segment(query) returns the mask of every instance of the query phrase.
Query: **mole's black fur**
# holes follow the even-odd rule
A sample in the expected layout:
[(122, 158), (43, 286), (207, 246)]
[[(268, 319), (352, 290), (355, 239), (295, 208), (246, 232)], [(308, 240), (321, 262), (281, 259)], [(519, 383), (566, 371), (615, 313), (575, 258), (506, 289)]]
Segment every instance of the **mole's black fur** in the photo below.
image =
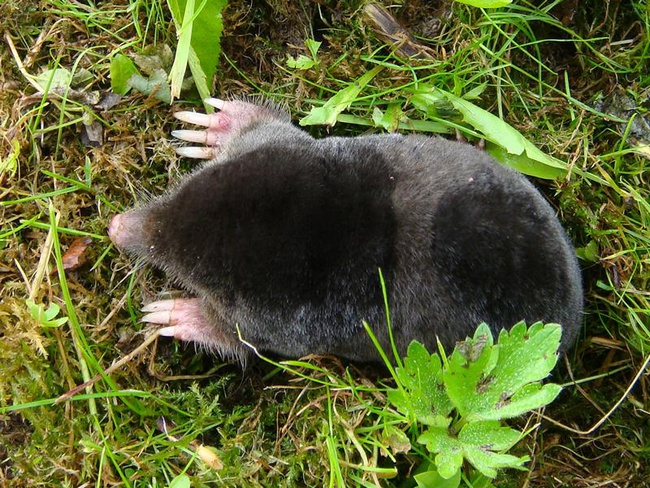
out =
[(386, 350), (390, 350), (378, 269), (382, 271), (387, 286), (394, 338), (401, 354), (414, 338), (435, 351), (437, 336), (447, 348), (471, 334), (479, 322), (487, 322), (495, 332), (523, 320), (561, 323), (564, 349), (574, 340), (581, 324), (582, 294), (580, 273), (572, 248), (550, 206), (524, 177), (492, 160), (487, 154), (466, 144), (417, 135), (381, 135), (317, 140), (282, 119), (266, 113), (233, 134), (218, 157), (189, 175), (167, 193), (141, 208), (122, 215), (115, 243), (161, 268), (201, 300), (198, 320), (212, 338), (195, 339), (226, 355), (242, 356), (236, 326), (245, 340), (259, 349), (293, 357), (322, 352), (365, 362), (380, 358), (361, 324), (367, 321)]

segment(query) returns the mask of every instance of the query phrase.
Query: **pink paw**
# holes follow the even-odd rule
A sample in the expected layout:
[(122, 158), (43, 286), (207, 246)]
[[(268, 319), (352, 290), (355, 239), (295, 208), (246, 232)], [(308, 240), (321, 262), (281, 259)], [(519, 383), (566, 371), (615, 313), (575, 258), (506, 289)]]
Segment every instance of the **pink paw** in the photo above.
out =
[(261, 118), (271, 118), (279, 116), (272, 107), (237, 100), (227, 101), (215, 98), (208, 98), (203, 102), (220, 110), (212, 114), (205, 114), (187, 111), (176, 112), (174, 116), (184, 122), (206, 127), (206, 130), (176, 130), (171, 133), (173, 137), (185, 141), (203, 144), (204, 146), (197, 147), (191, 146), (178, 148), (176, 151), (179, 155), (192, 158), (207, 159), (212, 159), (216, 157), (219, 151), (235, 134), (255, 120)]
[(142, 311), (147, 313), (142, 317), (141, 321), (154, 324), (169, 325), (160, 329), (158, 334), (190, 342), (202, 342), (201, 339), (205, 337), (206, 329), (209, 329), (204, 316), (198, 299), (171, 299), (153, 302), (143, 307)]
[(227, 333), (220, 324), (214, 322), (205, 316), (201, 301), (198, 297), (189, 299), (175, 299), (163, 300), (150, 303), (141, 309), (147, 313), (142, 317), (141, 322), (166, 325), (157, 331), (161, 335), (188, 342), (192, 342), (201, 348), (216, 352), (227, 358), (234, 358), (243, 363), (245, 352), (235, 333)]

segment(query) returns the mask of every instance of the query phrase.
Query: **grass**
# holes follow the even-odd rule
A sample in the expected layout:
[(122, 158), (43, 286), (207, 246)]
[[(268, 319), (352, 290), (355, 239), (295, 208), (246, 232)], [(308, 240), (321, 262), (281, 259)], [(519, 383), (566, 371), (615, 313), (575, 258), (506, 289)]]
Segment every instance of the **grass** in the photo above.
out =
[[(43, 5), (10, 0), (0, 6), (3, 42), (0, 52), (0, 362), (0, 484), (63, 486), (167, 486), (187, 475), (196, 486), (221, 483), (227, 486), (393, 486), (404, 482), (427, 454), (409, 450), (400, 434), (406, 426), (389, 413), (381, 373), (323, 357), (289, 363), (290, 370), (260, 362), (245, 372), (175, 343), (162, 341), (65, 403), (53, 404), (60, 395), (97, 374), (138, 346), (146, 333), (138, 322), (140, 303), (171, 287), (155, 270), (138, 270), (111, 247), (105, 233), (109, 218), (147, 192), (159, 193), (191, 166), (175, 157), (168, 135), (174, 125), (169, 107), (138, 93), (105, 110), (98, 103), (110, 90), (110, 58), (117, 53), (162, 53), (162, 46), (176, 47), (167, 7), (161, 2), (102, 2), (100, 7), (52, 0)], [(277, 0), (251, 5), (233, 1), (225, 13), (221, 63), (215, 82), (215, 94), (238, 95), (261, 93), (286, 104), (296, 120), (377, 65), (383, 67), (333, 128), (311, 127), (312, 133), (352, 135), (367, 131), (374, 108), (397, 107), (422, 130), (437, 131), (441, 126), (407, 105), (414, 84), (427, 82), (457, 95), (476, 94), (474, 102), (512, 124), (546, 152), (575, 168), (565, 181), (537, 182), (555, 206), (583, 259), (587, 310), (584, 332), (554, 380), (567, 383), (565, 392), (538, 417), (516, 419), (521, 423), (541, 421), (541, 426), (515, 449), (531, 457), (529, 473), (507, 472), (497, 479), (500, 486), (649, 486), (650, 424), (647, 372), (597, 429), (590, 431), (624, 395), (650, 353), (650, 192), (647, 133), (650, 74), (650, 14), (643, 2), (537, 2), (537, 8), (521, 1), (508, 8), (486, 12), (459, 5), (441, 9), (420, 1), (392, 10), (431, 56), (405, 62), (381, 44), (356, 2), (343, 2), (340, 7)], [(67, 322), (55, 327), (33, 319), (25, 300), (58, 305)], [(315, 67), (303, 71), (287, 67), (286, 54), (312, 56), (304, 42), (310, 37), (322, 42)], [(78, 236), (92, 239), (79, 269), (64, 269), (63, 257)], [(85, 146), (82, 134), (93, 120), (103, 131), (103, 144)], [(197, 442), (215, 451), (223, 467), (217, 470), (198, 454)], [(72, 86), (54, 89), (58, 69), (75, 76)], [(176, 424), (166, 433), (157, 427), (161, 417)], [(53, 95), (38, 94), (36, 86), (52, 88)], [(432, 18), (441, 18), (439, 32), (430, 27)]]

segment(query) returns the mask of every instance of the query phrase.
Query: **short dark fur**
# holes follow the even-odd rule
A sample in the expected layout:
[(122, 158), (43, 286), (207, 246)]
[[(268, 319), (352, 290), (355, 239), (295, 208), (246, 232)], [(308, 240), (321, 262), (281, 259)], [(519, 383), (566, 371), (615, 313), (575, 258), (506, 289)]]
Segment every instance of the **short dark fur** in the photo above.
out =
[(368, 320), (385, 348), (389, 348), (378, 269), (382, 269), (387, 285), (394, 333), (400, 353), (415, 338), (435, 351), (437, 336), (447, 348), (468, 335), (484, 320), (496, 331), (522, 320), (562, 323), (564, 348), (574, 340), (581, 322), (582, 296), (580, 273), (570, 245), (550, 206), (522, 176), (501, 166), (484, 153), (470, 146), (433, 137), (389, 135), (315, 140), (292, 125), (275, 118), (256, 121), (231, 140), (220, 157), (188, 176), (171, 191), (134, 213), (142, 225), (137, 243), (126, 249), (162, 268), (205, 302), (205, 316), (225, 333), (234, 334), (238, 325), (245, 340), (260, 349), (294, 357), (312, 353), (329, 353), (361, 361), (379, 359), (361, 323)]

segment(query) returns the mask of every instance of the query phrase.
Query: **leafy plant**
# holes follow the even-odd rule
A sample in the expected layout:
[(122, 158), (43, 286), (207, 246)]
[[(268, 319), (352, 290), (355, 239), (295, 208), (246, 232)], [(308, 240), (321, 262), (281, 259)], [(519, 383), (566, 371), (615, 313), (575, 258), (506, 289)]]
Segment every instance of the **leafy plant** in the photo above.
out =
[(184, 75), (188, 64), (201, 99), (209, 97), (211, 93), (212, 83), (221, 50), (220, 41), (223, 25), (221, 13), (227, 4), (227, 0), (203, 0), (198, 2), (194, 0), (168, 0), (168, 4), (172, 13), (179, 39), (174, 62), (170, 76), (173, 97), (179, 96)]
[(305, 44), (310, 53), (311, 57), (306, 56), (302, 54), (296, 57), (288, 56), (287, 61), (287, 66), (294, 69), (305, 70), (310, 69), (319, 64), (320, 60), (319, 61), (318, 51), (322, 43), (311, 39), (306, 39)]
[(50, 328), (57, 328), (69, 321), (67, 317), (58, 317), (60, 311), (60, 307), (52, 302), (46, 310), (44, 304), (36, 304), (32, 299), (26, 299), (26, 303), (32, 318), (43, 327)]
[(548, 404), (556, 398), (562, 388), (556, 384), (540, 384), (550, 373), (557, 361), (561, 330), (560, 325), (536, 323), (529, 328), (521, 321), (509, 331), (501, 331), (496, 345), (488, 325), (480, 324), (473, 337), (458, 345), (450, 357), (431, 354), (418, 342), (411, 343), (403, 365), (395, 369), (395, 378), (399, 387), (388, 392), (388, 400), (412, 422), (421, 424), (426, 427), (416, 440), (418, 444), (423, 444), (434, 457), (433, 462), (414, 478), (422, 486), (439, 486), (431, 480), (444, 480), (444, 486), (455, 487), (460, 486), (462, 465), (466, 460), (476, 469), (480, 478), (494, 478), (499, 468), (520, 468), (528, 460), (527, 456), (519, 457), (504, 453), (517, 443), (525, 434), (502, 424), (502, 420), (512, 418)]
[[(220, 54), (220, 40), (223, 27), (221, 13), (227, 4), (227, 0), (214, 0), (197, 2), (193, 0), (167, 0), (175, 24), (178, 37), (175, 55), (171, 67), (165, 62), (165, 52), (147, 56), (137, 55), (134, 62), (128, 57), (119, 53), (112, 59), (110, 68), (112, 89), (116, 93), (123, 95), (133, 88), (147, 95), (152, 94), (161, 101), (168, 103), (179, 97), (182, 89), (187, 86), (184, 82), (186, 70), (189, 65), (194, 84), (202, 100), (209, 97)], [(143, 76), (137, 69), (136, 64), (143, 68), (147, 76)]]

